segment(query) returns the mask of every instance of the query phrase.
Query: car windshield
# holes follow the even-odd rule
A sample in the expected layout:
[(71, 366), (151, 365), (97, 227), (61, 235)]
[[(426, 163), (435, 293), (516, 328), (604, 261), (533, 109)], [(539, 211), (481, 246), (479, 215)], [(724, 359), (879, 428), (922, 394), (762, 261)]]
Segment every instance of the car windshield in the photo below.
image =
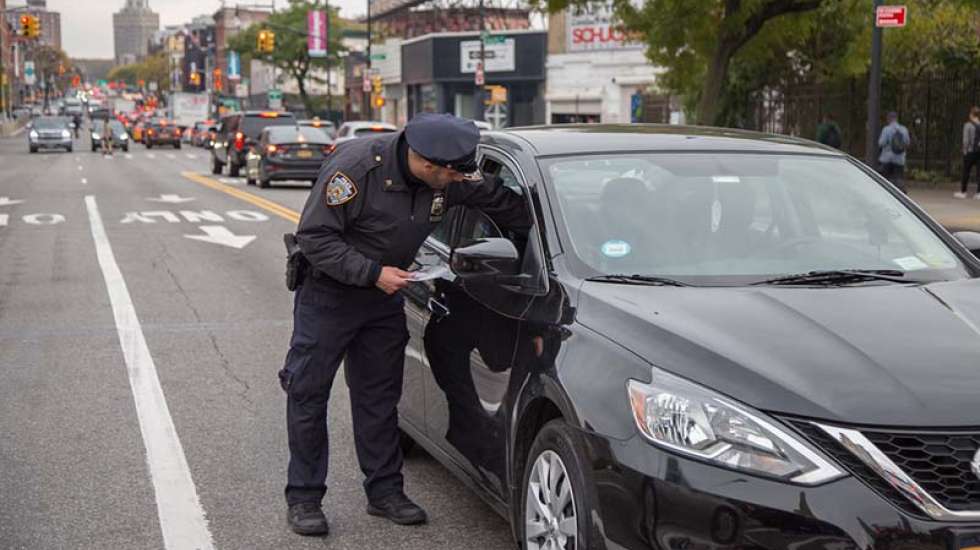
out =
[(320, 129), (309, 127), (273, 127), (268, 130), (269, 134), (269, 141), (272, 143), (293, 143), (305, 141), (311, 143), (331, 143), (330, 138)]
[(34, 121), (34, 128), (41, 130), (53, 130), (64, 129), (68, 127), (68, 123), (67, 119), (51, 117), (52, 118), (39, 118)]
[(271, 126), (296, 126), (296, 118), (290, 113), (279, 113), (274, 115), (254, 116), (249, 116), (243, 117), (243, 127), (242, 131), (248, 136), (254, 138), (258, 137), (262, 130)]
[(895, 270), (915, 281), (953, 279), (971, 276), (956, 254), (908, 208), (853, 163), (841, 157), (721, 153), (675, 154), (641, 153), (637, 154), (555, 157), (541, 161), (556, 198), (573, 252), (584, 266), (584, 274), (637, 274), (663, 276), (694, 284), (749, 284), (785, 275), (827, 270)]

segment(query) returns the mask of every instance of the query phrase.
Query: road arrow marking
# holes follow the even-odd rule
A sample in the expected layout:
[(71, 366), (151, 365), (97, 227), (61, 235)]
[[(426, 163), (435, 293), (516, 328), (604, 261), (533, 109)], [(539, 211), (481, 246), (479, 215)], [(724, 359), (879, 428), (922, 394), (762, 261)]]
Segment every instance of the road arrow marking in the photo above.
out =
[(81, 178), (81, 185), (82, 183), (84, 185), (88, 183), (88, 180), (85, 178)]
[(3, 227), (8, 225), (9, 217), (9, 215), (5, 214), (0, 214), (0, 227)]
[(23, 200), (12, 200), (5, 196), (0, 196), (0, 206), (5, 206), (18, 204), (24, 202)]
[(168, 159), (170, 159), (175, 160), (176, 158), (175, 154), (169, 153), (166, 155)]
[(256, 237), (255, 235), (235, 235), (224, 226), (203, 225), (199, 228), (204, 231), (207, 235), (183, 235), (187, 238), (226, 246), (238, 249), (243, 248), (253, 241)]
[(133, 155), (129, 153), (127, 153), (126, 152), (125, 157), (127, 160), (131, 160), (133, 159)]
[(195, 200), (194, 198), (185, 197), (181, 197), (176, 194), (162, 194), (157, 198), (147, 198), (146, 200), (154, 202), (169, 203), (180, 203), (189, 202)]
[(147, 158), (151, 159), (155, 159), (156, 158), (154, 154), (152, 153), (148, 153), (146, 154)]
[(197, 157), (195, 154), (187, 153), (186, 156), (189, 159), (196, 159)]

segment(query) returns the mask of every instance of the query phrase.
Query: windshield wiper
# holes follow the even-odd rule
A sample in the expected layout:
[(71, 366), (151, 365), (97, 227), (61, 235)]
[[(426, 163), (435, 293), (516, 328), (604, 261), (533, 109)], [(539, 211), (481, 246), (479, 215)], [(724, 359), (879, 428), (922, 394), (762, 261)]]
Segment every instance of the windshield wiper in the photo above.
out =
[(904, 272), (897, 270), (887, 270), (843, 269), (841, 270), (819, 270), (767, 279), (753, 283), (753, 285), (800, 285), (813, 284), (838, 285), (876, 280), (905, 283), (922, 282), (905, 278)]
[(626, 274), (609, 274), (605, 275), (599, 275), (587, 278), (586, 281), (606, 282), (628, 284), (639, 284), (657, 286), (692, 286), (692, 285), (673, 279), (663, 277), (646, 275), (634, 274), (630, 275)]

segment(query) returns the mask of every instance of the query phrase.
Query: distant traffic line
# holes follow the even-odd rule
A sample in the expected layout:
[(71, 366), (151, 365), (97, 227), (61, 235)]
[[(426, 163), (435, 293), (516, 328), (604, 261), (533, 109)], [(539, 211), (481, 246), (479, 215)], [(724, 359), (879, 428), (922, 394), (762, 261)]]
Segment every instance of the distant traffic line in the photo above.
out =
[(203, 175), (192, 172), (182, 172), (181, 175), (187, 179), (245, 201), (291, 222), (298, 223), (300, 215), (298, 212), (260, 196), (231, 186)]

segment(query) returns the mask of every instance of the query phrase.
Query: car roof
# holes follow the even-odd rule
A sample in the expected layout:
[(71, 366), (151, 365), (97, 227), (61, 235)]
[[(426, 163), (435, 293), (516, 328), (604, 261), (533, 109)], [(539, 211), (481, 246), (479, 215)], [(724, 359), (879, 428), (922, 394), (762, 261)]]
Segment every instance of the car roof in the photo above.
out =
[(841, 152), (815, 142), (799, 138), (744, 130), (697, 126), (687, 126), (656, 124), (564, 124), (560, 125), (519, 127), (484, 134), (484, 143), (515, 146), (527, 150), (534, 156), (611, 152), (652, 151), (677, 151), (686, 152), (709, 151), (789, 153), (843, 156)]
[(355, 127), (365, 127), (380, 126), (385, 128), (398, 129), (394, 124), (378, 121), (350, 121), (343, 124), (344, 126)]

